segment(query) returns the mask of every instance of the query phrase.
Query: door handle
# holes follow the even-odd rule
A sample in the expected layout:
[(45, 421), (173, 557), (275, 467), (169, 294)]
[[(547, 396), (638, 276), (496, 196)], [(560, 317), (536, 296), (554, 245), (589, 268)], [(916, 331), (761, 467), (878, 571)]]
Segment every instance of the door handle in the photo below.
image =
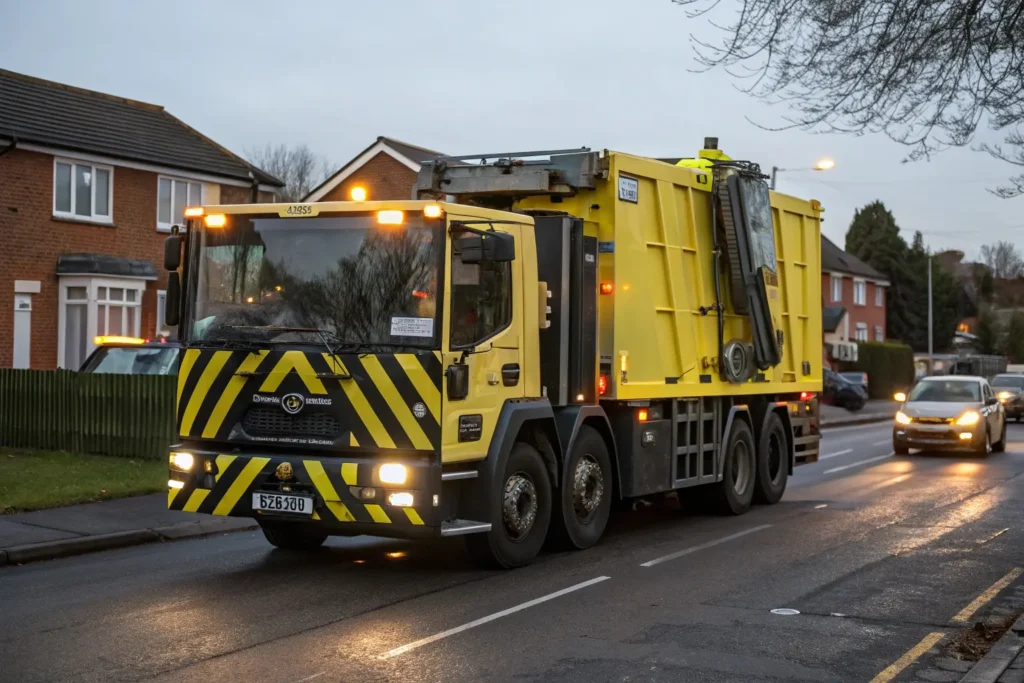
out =
[(510, 363), (502, 366), (501, 370), (503, 385), (507, 387), (517, 386), (520, 376), (520, 367), (518, 363)]

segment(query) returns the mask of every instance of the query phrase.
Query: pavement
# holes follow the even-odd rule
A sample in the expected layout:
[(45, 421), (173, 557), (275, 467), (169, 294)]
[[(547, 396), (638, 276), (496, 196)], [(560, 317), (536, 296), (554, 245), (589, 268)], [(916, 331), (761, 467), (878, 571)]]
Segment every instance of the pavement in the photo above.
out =
[(893, 401), (875, 400), (868, 400), (860, 411), (853, 412), (841, 407), (822, 404), (820, 408), (821, 423), (823, 428), (878, 422), (891, 420), (901, 404)]
[(17, 564), (145, 543), (194, 537), (256, 528), (255, 522), (247, 519), (231, 519), (166, 510), (166, 494), (149, 495), (8, 515), (0, 517), (0, 565)]
[(959, 680), (962, 671), (932, 670), (947, 641), (1010, 589), (1004, 579), (1024, 564), (1024, 425), (1010, 424), (1008, 452), (987, 457), (892, 454), (890, 424), (830, 428), (824, 435), (821, 462), (796, 468), (782, 502), (734, 518), (683, 512), (671, 501), (615, 516), (603, 542), (585, 552), (546, 553), (532, 566), (509, 572), (479, 570), (456, 538), (430, 545), (376, 538), (330, 539), (322, 552), (305, 555), (273, 550), (256, 531), (137, 546), (0, 569), (0, 681), (257, 681), (270, 683), (391, 681), (658, 682), (898, 681)]

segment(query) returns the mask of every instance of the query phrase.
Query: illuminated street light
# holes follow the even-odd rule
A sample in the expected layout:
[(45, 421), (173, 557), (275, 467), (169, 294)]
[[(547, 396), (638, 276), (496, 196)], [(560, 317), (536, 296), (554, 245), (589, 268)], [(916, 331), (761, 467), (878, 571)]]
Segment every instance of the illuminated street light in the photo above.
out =
[(829, 157), (822, 157), (816, 161), (813, 167), (809, 168), (794, 168), (786, 169), (773, 166), (772, 170), (770, 188), (776, 190), (776, 177), (779, 172), (794, 171), (805, 171), (809, 170), (816, 171), (825, 171), (834, 169), (836, 164), (835, 160)]

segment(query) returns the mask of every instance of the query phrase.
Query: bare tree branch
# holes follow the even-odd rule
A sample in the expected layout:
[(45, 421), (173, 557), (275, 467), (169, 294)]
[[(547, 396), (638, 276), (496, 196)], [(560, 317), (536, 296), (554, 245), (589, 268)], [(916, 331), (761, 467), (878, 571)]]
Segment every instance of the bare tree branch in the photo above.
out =
[(246, 150), (246, 155), (252, 163), (284, 182), (285, 186), (282, 191), (282, 200), (290, 202), (299, 201), (324, 180), (335, 168), (325, 157), (317, 155), (306, 145), (292, 147), (282, 144), (274, 146), (269, 143), (261, 148)]
[[(986, 124), (1005, 135), (1003, 146), (982, 145), (977, 148), (1011, 164), (1024, 165), (1024, 0), (735, 0), (734, 19), (724, 25), (713, 20), (711, 14), (727, 10), (721, 0), (671, 0), (685, 8), (688, 19), (702, 19), (721, 36), (718, 41), (692, 39), (700, 66), (706, 70), (720, 67), (734, 77), (748, 82), (741, 90), (772, 104), (785, 104), (792, 112), (779, 129), (796, 128), (860, 134), (881, 132), (910, 148), (908, 160), (921, 159), (947, 147), (969, 145), (980, 124)], [(1024, 173), (992, 192), (1004, 198), (1024, 194)]]

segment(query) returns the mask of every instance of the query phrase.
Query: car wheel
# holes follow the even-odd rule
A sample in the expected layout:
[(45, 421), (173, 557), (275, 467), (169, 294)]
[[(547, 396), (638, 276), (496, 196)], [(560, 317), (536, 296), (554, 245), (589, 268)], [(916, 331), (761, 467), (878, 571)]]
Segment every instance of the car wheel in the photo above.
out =
[(909, 454), (909, 449), (907, 446), (894, 442), (893, 446), (893, 450), (895, 455), (904, 456)]
[(609, 520), (613, 495), (613, 487), (611, 461), (605, 441), (595, 429), (584, 425), (580, 429), (570, 453), (566, 479), (557, 494), (559, 502), (552, 514), (551, 537), (553, 547), (576, 549), (586, 549), (596, 544), (601, 538)]
[(466, 537), (467, 548), (476, 561), (485, 567), (512, 568), (529, 564), (540, 551), (548, 531), (552, 512), (552, 489), (549, 473), (542, 457), (534, 446), (518, 441), (513, 447), (497, 485), (501, 487), (491, 492), (493, 505), (497, 508), (492, 515), (496, 522), (488, 533), (471, 534)]
[(789, 465), (789, 450), (786, 430), (782, 421), (777, 413), (772, 412), (767, 420), (759, 441), (757, 452), (757, 473), (754, 500), (760, 503), (775, 504), (781, 499), (787, 486)]
[(1006, 442), (1007, 422), (1004, 418), (1000, 439), (992, 445), (992, 452), (1004, 452), (1006, 447)]
[(990, 430), (986, 428), (983, 442), (978, 452), (982, 457), (986, 457), (991, 454), (992, 450), (992, 446)]

